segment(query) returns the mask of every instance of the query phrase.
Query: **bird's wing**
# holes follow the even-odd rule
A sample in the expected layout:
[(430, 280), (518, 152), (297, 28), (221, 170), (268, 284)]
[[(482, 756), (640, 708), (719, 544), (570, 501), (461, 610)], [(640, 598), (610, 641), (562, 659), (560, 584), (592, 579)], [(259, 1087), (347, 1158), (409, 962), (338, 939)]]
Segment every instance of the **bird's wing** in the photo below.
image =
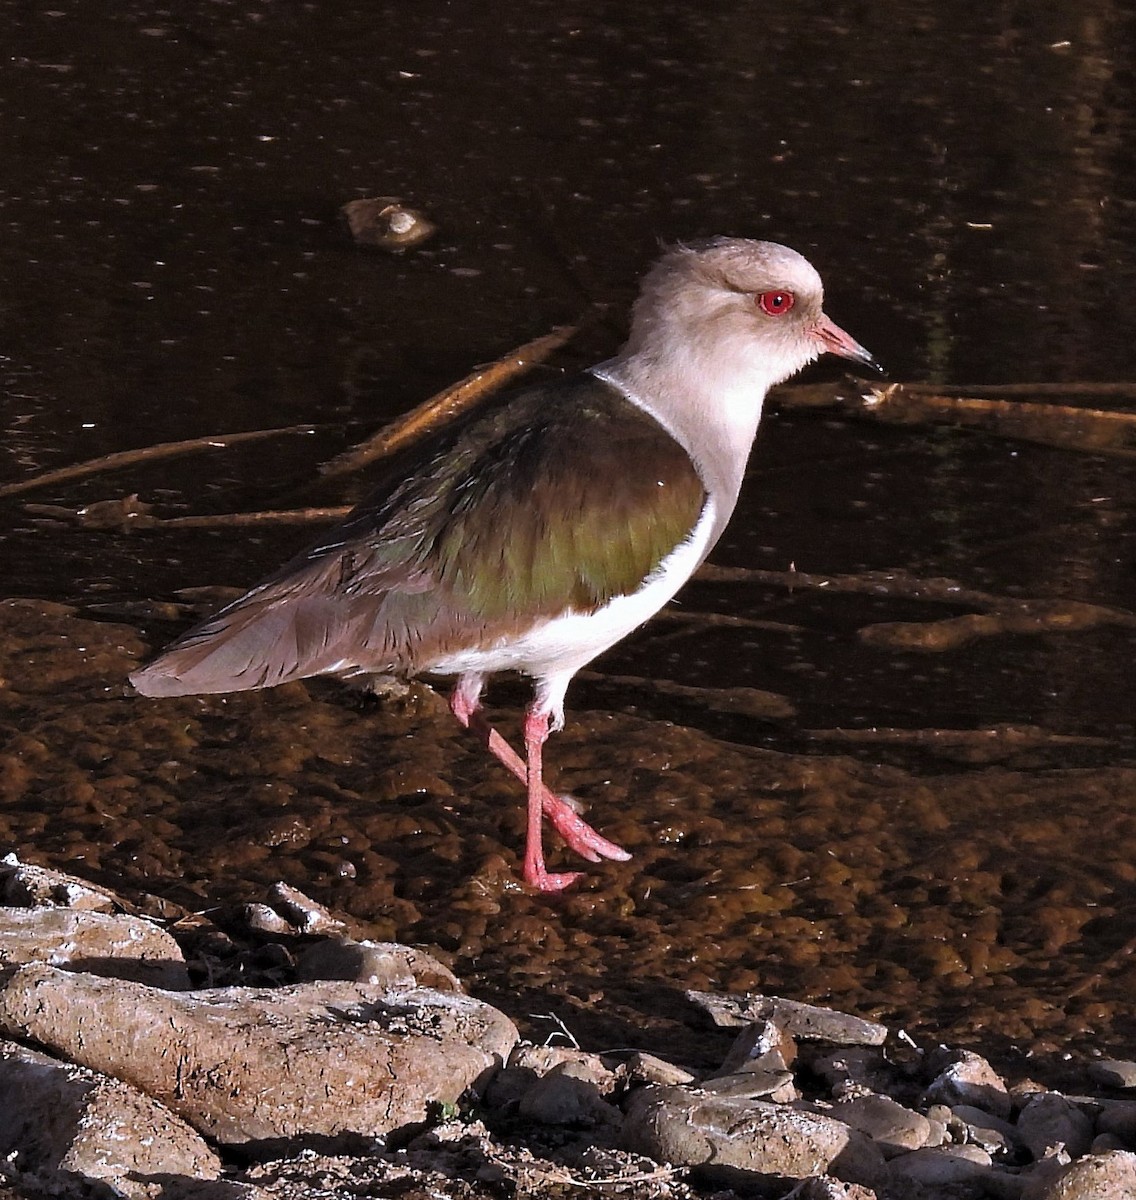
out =
[(633, 593), (694, 529), (707, 497), (689, 456), (659, 424), (607, 385), (588, 377), (524, 390), (421, 442), (390, 467), (378, 489), (343, 524), (218, 615), (188, 633), (131, 680), (147, 695), (244, 690), (317, 674), (415, 673), (448, 654), (506, 639), (536, 619), (593, 611), (619, 595)]

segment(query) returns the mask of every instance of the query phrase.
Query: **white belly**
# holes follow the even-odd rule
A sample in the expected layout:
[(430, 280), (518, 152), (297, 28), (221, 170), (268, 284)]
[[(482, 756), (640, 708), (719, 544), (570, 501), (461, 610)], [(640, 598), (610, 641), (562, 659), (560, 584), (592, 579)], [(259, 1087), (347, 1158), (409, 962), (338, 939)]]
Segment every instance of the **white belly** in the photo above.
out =
[(674, 549), (636, 592), (619, 596), (592, 613), (569, 612), (545, 621), (520, 636), (504, 639), (490, 646), (458, 652), (432, 663), (427, 671), (445, 675), (486, 675), (510, 669), (544, 680), (560, 676), (567, 678), (651, 617), (670, 600), (701, 563), (711, 547), (708, 540), (715, 525), (716, 512), (712, 501), (708, 501), (693, 531), (686, 540)]

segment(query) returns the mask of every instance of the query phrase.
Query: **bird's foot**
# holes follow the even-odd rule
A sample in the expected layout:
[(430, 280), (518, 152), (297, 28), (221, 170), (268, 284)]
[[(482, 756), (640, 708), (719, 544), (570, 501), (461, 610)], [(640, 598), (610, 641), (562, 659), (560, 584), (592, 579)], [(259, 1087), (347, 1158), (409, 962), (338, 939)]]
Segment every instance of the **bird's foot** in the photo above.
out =
[(601, 835), (583, 820), (576, 807), (577, 803), (571, 796), (558, 796), (546, 790), (542, 798), (543, 811), (565, 843), (572, 851), (591, 862), (599, 862), (604, 858), (619, 861), (628, 861), (632, 857), (629, 852)]
[(524, 874), (525, 883), (530, 887), (538, 891), (546, 893), (556, 893), (564, 890), (585, 876), (585, 872), (550, 873), (542, 866), (535, 868), (526, 867)]

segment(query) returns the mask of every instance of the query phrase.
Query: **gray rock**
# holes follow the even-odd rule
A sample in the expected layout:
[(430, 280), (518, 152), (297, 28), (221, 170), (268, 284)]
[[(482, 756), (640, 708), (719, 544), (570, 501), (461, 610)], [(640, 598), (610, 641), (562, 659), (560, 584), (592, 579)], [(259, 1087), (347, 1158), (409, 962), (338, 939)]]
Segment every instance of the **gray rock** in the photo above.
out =
[(520, 1098), (518, 1111), (521, 1117), (544, 1124), (584, 1128), (620, 1125), (622, 1118), (620, 1110), (605, 1101), (594, 1081), (574, 1073), (572, 1064), (562, 1064), (551, 1072), (536, 1079)]
[(1088, 1152), (1093, 1136), (1092, 1122), (1073, 1103), (1058, 1093), (1035, 1093), (1019, 1114), (1016, 1129), (1019, 1137), (1035, 1159), (1040, 1159), (1049, 1151), (1063, 1145), (1075, 1160)]
[(889, 1174), (893, 1180), (911, 1181), (927, 1187), (945, 1187), (963, 1185), (983, 1186), (993, 1171), (991, 1156), (978, 1146), (957, 1145), (922, 1148), (892, 1159), (888, 1166)]
[(1095, 1136), (1090, 1146), (1089, 1154), (1101, 1154), (1115, 1150), (1127, 1151), (1131, 1144), (1126, 1140), (1113, 1133), (1102, 1133)]
[(792, 1200), (876, 1200), (876, 1192), (862, 1185), (842, 1182), (829, 1176), (818, 1176), (807, 1180), (797, 1186), (791, 1193)]
[(887, 1093), (892, 1079), (892, 1074), (881, 1051), (875, 1048), (859, 1046), (848, 1046), (836, 1051), (814, 1058), (810, 1064), (811, 1070), (826, 1081), (834, 1098), (853, 1094)]
[(1128, 1060), (1102, 1059), (1090, 1061), (1087, 1068), (1088, 1075), (1095, 1082), (1107, 1087), (1122, 1089), (1136, 1087), (1136, 1062)]
[(60, 907), (0, 907), (0, 968), (40, 962), (105, 976), (132, 980), (153, 986), (178, 990), (190, 987), (190, 978), (179, 946), (166, 932), (147, 920), (126, 915)]
[(647, 1053), (638, 1050), (628, 1060), (626, 1066), (627, 1077), (631, 1081), (645, 1084), (650, 1083), (662, 1085), (680, 1085), (692, 1083), (696, 1077), (692, 1072)]
[(108, 913), (120, 911), (126, 906), (124, 901), (108, 891), (97, 889), (86, 881), (59, 871), (21, 862), (13, 852), (0, 859), (0, 899), (4, 904), (24, 907), (53, 906)]
[(224, 1144), (318, 1134), (380, 1136), (424, 1120), (431, 1102), (454, 1103), (468, 1087), (481, 1085), (508, 1055), (518, 1037), (512, 1021), (486, 1004), (460, 994), (424, 989), (391, 991), (335, 981), (271, 989), (231, 988), (178, 993), (36, 965), (20, 968), (0, 984), (0, 1033), (39, 1043), (76, 1062), (125, 1081), (166, 1104), (196, 1128)]
[(836, 1103), (831, 1110), (831, 1115), (870, 1137), (881, 1149), (886, 1157), (920, 1148), (927, 1144), (931, 1135), (931, 1125), (927, 1118), (886, 1096), (872, 1094), (849, 1097)]
[(982, 1109), (969, 1105), (956, 1105), (951, 1109), (950, 1129), (960, 1141), (979, 1146), (991, 1154), (1009, 1151), (1020, 1145), (1020, 1138), (1014, 1125)]
[(663, 1162), (698, 1168), (723, 1182), (742, 1180), (803, 1179), (826, 1173), (847, 1182), (873, 1187), (885, 1172), (882, 1152), (867, 1136), (832, 1118), (763, 1101), (716, 1096), (680, 1088), (646, 1088), (633, 1099), (622, 1130), (625, 1148)]
[(1100, 1101), (1100, 1112), (1096, 1120), (1096, 1132), (1114, 1134), (1130, 1144), (1136, 1143), (1136, 1101), (1128, 1100), (1113, 1100), (1109, 1099)]
[(319, 941), (298, 954), (296, 965), (298, 978), (303, 981), (340, 979), (391, 989), (422, 987), (459, 992), (463, 990), (456, 977), (443, 963), (423, 950), (397, 943), (353, 940), (346, 937), (333, 937)]
[(610, 1095), (617, 1088), (618, 1080), (616, 1073), (607, 1067), (599, 1055), (566, 1046), (534, 1046), (525, 1042), (514, 1047), (508, 1059), (509, 1068), (526, 1068), (541, 1076), (554, 1072), (567, 1073), (576, 1078), (590, 1081), (602, 1095)]
[(1062, 1167), (1052, 1174), (1030, 1179), (1022, 1193), (1022, 1200), (1131, 1200), (1136, 1194), (1136, 1154), (1122, 1151), (1113, 1151), (1104, 1154), (1087, 1156)]
[(753, 993), (731, 995), (690, 990), (685, 993), (687, 999), (707, 1013), (718, 1027), (733, 1027), (772, 1020), (790, 1035), (798, 1039), (826, 1041), (836, 1044), (882, 1045), (886, 1040), (888, 1031), (886, 1026), (834, 1010), (787, 999)]
[(925, 1097), (929, 1103), (942, 1103), (950, 1107), (958, 1104), (967, 1104), (984, 1110), (1006, 1120), (1011, 1114), (1011, 1100), (1004, 1082), (985, 1059), (970, 1050), (953, 1051), (952, 1060), (940, 1072), (926, 1090)]
[(80, 1185), (111, 1184), (116, 1192), (127, 1196), (147, 1196), (147, 1176), (192, 1176), (198, 1179), (215, 1179), (220, 1171), (220, 1160), (193, 1129), (169, 1110), (132, 1087), (82, 1067), (67, 1064), (11, 1042), (0, 1042), (0, 1153), (25, 1176), (33, 1176), (42, 1188), (69, 1193)]

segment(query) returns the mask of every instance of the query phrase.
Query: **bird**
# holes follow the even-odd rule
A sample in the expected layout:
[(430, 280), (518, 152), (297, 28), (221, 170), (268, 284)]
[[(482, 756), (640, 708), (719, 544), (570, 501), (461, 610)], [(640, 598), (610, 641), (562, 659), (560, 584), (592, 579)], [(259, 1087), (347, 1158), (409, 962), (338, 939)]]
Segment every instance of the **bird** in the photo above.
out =
[[(545, 817), (569, 849), (590, 863), (632, 857), (585, 822), (575, 798), (554, 793), (543, 780), (543, 750), (550, 733), (563, 729), (566, 690), (574, 674), (660, 610), (707, 557), (733, 514), (768, 390), (826, 352), (878, 370), (874, 357), (824, 313), (822, 279), (806, 257), (776, 242), (718, 237), (669, 246), (644, 277), (632, 308), (628, 340), (614, 357), (572, 375), (524, 384), (487, 399), (388, 458), (369, 495), (338, 524), (245, 594), (184, 634), (129, 679), (146, 698), (237, 692), (323, 675), (367, 684), (384, 677), (453, 677), (450, 711), (526, 788), (527, 814), (522, 880), (535, 892), (560, 893), (585, 873), (547, 869), (542, 825)], [(507, 670), (532, 680), (532, 696), (523, 716), (523, 756), (485, 717), (480, 699), (488, 677)]]

